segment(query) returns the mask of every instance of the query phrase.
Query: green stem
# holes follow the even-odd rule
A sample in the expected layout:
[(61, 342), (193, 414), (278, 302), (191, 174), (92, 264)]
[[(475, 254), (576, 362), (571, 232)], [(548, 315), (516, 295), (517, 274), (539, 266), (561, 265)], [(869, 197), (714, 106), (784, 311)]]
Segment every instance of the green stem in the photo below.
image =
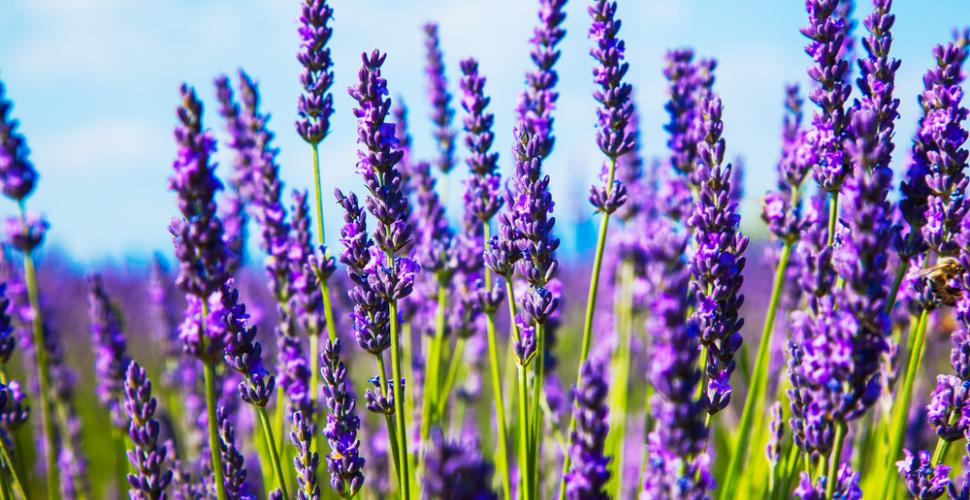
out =
[[(599, 278), (607, 236), (610, 213), (604, 213), (600, 226), (594, 260), (587, 302), (577, 378), (576, 387), (580, 387), (582, 380), (582, 366), (586, 361), (589, 352), (591, 337), (591, 333), (598, 291)], [(565, 477), (571, 465), (571, 456), (567, 453), (563, 461), (563, 473), (560, 482), (560, 499), (565, 499)], [(570, 439), (576, 427), (575, 415), (571, 415), (567, 435)], [(612, 179), (616, 161), (614, 159), (611, 163), (609, 174), (609, 185), (612, 185)]]
[(605, 448), (608, 456), (615, 457), (611, 463), (612, 474), (606, 490), (611, 498), (620, 498), (625, 453), (624, 448), (629, 397), (629, 383), (632, 360), (632, 344), (633, 331), (632, 311), (634, 271), (633, 264), (628, 258), (622, 262), (619, 274), (619, 294), (615, 313), (619, 340), (613, 354), (609, 400), (610, 415), (609, 432), (606, 439)]
[[(505, 410), (496, 337), (494, 312), (486, 312), (487, 328), (487, 343), (493, 400), (496, 413), (498, 440), (498, 447), (496, 451), (496, 461), (503, 487), (503, 500), (511, 500), (511, 482), (509, 468), (507, 433), (505, 418)], [(486, 292), (492, 292), (492, 281), (491, 270), (486, 266), (484, 270), (484, 284)], [(483, 226), (483, 240), (487, 243), (490, 239), (490, 228), (487, 222)]]
[(827, 245), (830, 246), (833, 244), (836, 225), (839, 209), (839, 191), (831, 192), (829, 207), (828, 224), (828, 230)]
[[(394, 466), (394, 470), (391, 474), (390, 479), (400, 487), (401, 480), (400, 476), (403, 470), (400, 465), (399, 459), (398, 444), (396, 433), (395, 423), (392, 416), (385, 414), (385, 418), (388, 434), (389, 450), (390, 450)], [(387, 396), (387, 385), (386, 373), (382, 353), (375, 354), (378, 367), (378, 374), (381, 393), (385, 399)]]
[(899, 289), (900, 289), (902, 282), (909, 268), (910, 264), (909, 259), (903, 259), (899, 266), (891, 289), (886, 308), (887, 312), (891, 312), (893, 309), (897, 299)]
[(444, 417), (450, 394), (457, 380), (460, 369), (463, 359), (463, 352), (466, 338), (459, 337), (456, 342), (454, 351), (450, 360), (443, 388), (438, 395), (435, 414), (442, 418)]
[(264, 407), (257, 406), (257, 410), (263, 431), (265, 440), (269, 444), (271, 461), (276, 477), (280, 489), (284, 498), (290, 498), (287, 491), (285, 477), (282, 470), (279, 454), (277, 451), (275, 439), (270, 422)]
[(528, 402), (526, 372), (526, 367), (517, 364), (518, 376), (518, 390), (519, 396), (518, 411), (519, 421), (517, 425), (518, 429), (518, 447), (520, 478), (520, 497), (524, 500), (530, 500), (532, 497), (531, 475), (528, 471), (530, 470), (529, 445), (528, 434), (527, 429), (529, 420), (528, 417)]
[[(220, 450), (220, 442), (216, 411), (215, 374), (213, 363), (209, 361), (204, 361), (204, 380), (207, 411), (210, 455), (218, 500), (227, 500), (225, 488), (224, 475)], [(207, 316), (205, 300), (203, 298), (203, 319)], [(278, 452), (270, 442), (271, 456)], [(204, 338), (204, 333), (199, 336)]]
[(0, 439), (0, 452), (4, 461), (5, 461), (12, 477), (13, 481), (13, 485), (19, 495), (24, 499), (28, 499), (26, 492), (17, 470), (13, 461), (12, 456), (4, 439)]
[(404, 409), (405, 385), (401, 377), (401, 366), (398, 323), (397, 318), (397, 308), (396, 301), (391, 301), (389, 305), (390, 325), (392, 375), (394, 382), (394, 401), (399, 460), (401, 467), (401, 498), (409, 500), (411, 496), (410, 485), (409, 461), (407, 443), (407, 431), (406, 418)]
[(533, 386), (530, 415), (532, 419), (530, 441), (530, 453), (533, 478), (537, 478), (532, 485), (534, 489), (533, 497), (538, 498), (538, 492), (539, 462), (543, 435), (542, 428), (542, 415), (540, 402), (543, 397), (545, 346), (545, 327), (544, 323), (535, 322), (537, 344), (536, 348), (537, 352), (534, 371)]
[(779, 260), (774, 277), (771, 297), (764, 321), (751, 384), (745, 400), (739, 425), (739, 432), (737, 442), (728, 467), (725, 485), (720, 498), (727, 499), (734, 498), (734, 493), (747, 456), (751, 438), (752, 426), (756, 412), (757, 403), (762, 401), (769, 376), (768, 369), (771, 347), (771, 340), (774, 322), (784, 285), (784, 281), (791, 252), (792, 246), (791, 242), (785, 242)]
[(434, 419), (433, 411), (438, 407), (440, 384), (440, 369), (441, 353), (444, 341), (445, 319), (445, 310), (447, 303), (447, 289), (440, 273), (438, 277), (437, 304), (435, 319), (435, 333), (429, 344), (429, 349), (425, 360), (426, 374), (424, 382), (424, 391), (422, 407), (422, 415), (420, 429), (421, 443), (427, 442)]
[(951, 442), (944, 439), (940, 438), (934, 451), (932, 462), (933, 465), (938, 465), (943, 463)]
[(847, 423), (838, 419), (835, 423), (835, 431), (834, 442), (829, 459), (826, 486), (826, 499), (831, 500), (834, 494), (838, 471), (841, 460), (843, 446), (847, 431)]
[[(912, 345), (905, 375), (903, 388), (901, 393), (897, 395), (895, 408), (893, 412), (890, 430), (889, 452), (886, 457), (886, 463), (887, 467), (895, 461), (901, 451), (914, 383), (919, 370), (925, 346), (924, 339), (927, 327), (929, 311), (924, 309), (920, 315), (916, 331), (911, 343)], [(889, 474), (883, 484), (883, 494), (881, 498), (886, 498), (896, 483), (897, 474)]]
[(775, 498), (786, 498), (791, 488), (792, 482), (798, 471), (798, 468), (803, 455), (798, 446), (792, 443), (787, 456), (785, 474), (782, 479), (781, 484), (781, 488), (777, 490)]
[(128, 483), (127, 479), (128, 471), (127, 448), (126, 437), (122, 430), (111, 424), (111, 430), (112, 438), (115, 449), (114, 457), (115, 467), (115, 488), (119, 499), (124, 498), (128, 493)]
[[(49, 367), (47, 363), (47, 350), (44, 336), (42, 315), (39, 304), (37, 278), (33, 258), (31, 252), (24, 252), (24, 274), (28, 292), (29, 303), (34, 314), (32, 325), (36, 368), (38, 376), (42, 427), (45, 448), (47, 493), (49, 499), (56, 499), (59, 492), (53, 417), (51, 411)], [(25, 226), (25, 209), (21, 202), (21, 221)]]

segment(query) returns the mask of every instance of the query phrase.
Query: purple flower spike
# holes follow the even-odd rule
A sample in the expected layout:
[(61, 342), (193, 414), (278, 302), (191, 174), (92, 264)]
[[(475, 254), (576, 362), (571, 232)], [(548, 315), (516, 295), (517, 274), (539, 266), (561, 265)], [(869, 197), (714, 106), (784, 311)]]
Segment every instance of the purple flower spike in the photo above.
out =
[(178, 205), (182, 218), (173, 220), (169, 230), (173, 235), (176, 255), (180, 262), (180, 271), (177, 283), (185, 292), (201, 298), (207, 297), (224, 283), (228, 276), (226, 268), (226, 250), (223, 241), (223, 226), (216, 213), (215, 194), (223, 186), (214, 173), (215, 165), (210, 162), (210, 157), (215, 150), (215, 141), (202, 125), (202, 106), (193, 89), (183, 84), (180, 89), (182, 103), (178, 110), (179, 125), (175, 130), (175, 138), (178, 145), (178, 153), (173, 165), (175, 172), (169, 181), (169, 188), (177, 193)]
[(35, 186), (38, 176), (29, 158), (29, 149), (23, 136), (18, 130), (19, 122), (11, 116), (12, 102), (7, 96), (4, 84), (0, 80), (0, 188), (8, 198), (20, 202), (30, 195)]
[(456, 267), (452, 259), (454, 250), (453, 245), (454, 234), (448, 223), (444, 207), (435, 188), (436, 182), (432, 174), (430, 166), (427, 162), (419, 162), (412, 166), (411, 180), (415, 188), (414, 220), (418, 221), (415, 242), (415, 257), (422, 269), (430, 274), (440, 273), (442, 279), (450, 277)]
[(632, 100), (632, 86), (623, 80), (630, 66), (624, 61), (625, 43), (617, 37), (621, 23), (615, 16), (617, 5), (616, 1), (598, 0), (587, 9), (593, 21), (588, 34), (595, 44), (590, 52), (598, 64), (593, 71), (594, 81), (598, 87), (592, 95), (600, 105), (596, 110), (598, 126), (597, 143), (600, 149), (610, 160), (613, 166), (604, 165), (601, 174), (604, 186), (591, 188), (590, 202), (598, 211), (609, 214), (614, 212), (626, 202), (626, 189), (621, 180), (612, 175), (617, 159), (633, 149), (636, 137), (627, 129), (634, 111)]
[(780, 456), (782, 440), (785, 432), (785, 427), (783, 417), (783, 410), (780, 402), (776, 401), (771, 407), (770, 411), (769, 432), (769, 440), (766, 449), (766, 454), (770, 464), (774, 466), (778, 463)]
[[(310, 259), (315, 257), (312, 253), (309, 211), (309, 206), (307, 202), (307, 192), (293, 191), (292, 230), (289, 254), (290, 280), (293, 291), (291, 309), (307, 333), (313, 335), (322, 333), (326, 326), (323, 309), (322, 294)], [(330, 267), (326, 262), (320, 269), (326, 270)]]
[(714, 414), (726, 407), (731, 396), (730, 377), (735, 367), (734, 354), (743, 342), (739, 332), (744, 320), (738, 314), (745, 298), (740, 292), (746, 259), (743, 255), (749, 241), (739, 230), (740, 218), (737, 203), (731, 199), (732, 165), (722, 166), (725, 146), (721, 133), (723, 128), (721, 120), (722, 107), (720, 99), (715, 96), (705, 101), (702, 110), (703, 121), (701, 127), (706, 132), (704, 140), (697, 145), (697, 153), (702, 163), (695, 174), (701, 188), (699, 202), (687, 223), (695, 229), (697, 248), (691, 263), (692, 275), (691, 290), (699, 303), (692, 317), (699, 327), (699, 340), (707, 349), (707, 361), (706, 368), (710, 383), (707, 389), (708, 413)]
[(480, 75), (478, 62), (474, 59), (467, 59), (461, 62), (462, 77), (460, 84), (463, 94), (461, 104), (466, 114), (464, 125), (466, 133), (464, 141), (469, 153), (466, 162), (472, 174), (466, 182), (466, 189), (464, 197), (466, 212), (477, 217), (483, 224), (491, 220), (502, 206), (504, 200), (500, 197), (501, 179), (498, 169), (498, 153), (491, 150), (495, 136), (493, 132), (494, 114), (486, 111), (491, 99), (484, 94), (486, 79)]
[(442, 174), (449, 174), (456, 162), (455, 157), (455, 132), (452, 127), (452, 123), (454, 116), (454, 110), (451, 106), (452, 97), (448, 89), (448, 84), (445, 72), (444, 57), (440, 47), (438, 25), (434, 23), (427, 23), (423, 28), (425, 35), (427, 91), (432, 110), (431, 119), (435, 129), (433, 133), (439, 154), (437, 165)]
[(845, 106), (851, 91), (851, 84), (846, 80), (850, 69), (843, 46), (848, 35), (849, 23), (836, 12), (841, 0), (805, 0), (809, 16), (809, 25), (801, 29), (802, 34), (811, 40), (804, 50), (812, 58), (813, 64), (808, 71), (808, 76), (819, 84), (808, 96), (819, 108), (813, 119), (813, 128), (808, 139), (815, 146), (817, 161), (813, 174), (820, 188), (828, 192), (838, 192), (845, 177), (849, 172), (848, 160), (843, 153), (842, 144), (846, 136), (848, 124), (848, 114)]
[(770, 193), (765, 197), (762, 207), (762, 218), (768, 225), (770, 231), (778, 239), (785, 242), (793, 242), (798, 240), (802, 223), (802, 208), (801, 197), (795, 194), (801, 186), (812, 164), (811, 148), (806, 143), (802, 122), (803, 117), (802, 102), (797, 85), (786, 86), (785, 111), (782, 130), (782, 149), (778, 169), (779, 176), (776, 191)]
[(348, 372), (340, 357), (341, 344), (339, 339), (333, 342), (327, 341), (321, 355), (321, 372), (323, 388), (323, 399), (328, 409), (327, 422), (323, 431), (332, 452), (326, 458), (332, 487), (341, 497), (348, 498), (353, 497), (364, 484), (363, 470), (365, 461), (359, 454), (360, 443), (358, 436), (360, 421), (356, 414), (356, 399), (347, 382)]
[(587, 500), (608, 499), (606, 484), (610, 478), (609, 464), (612, 458), (605, 455), (605, 441), (609, 428), (609, 409), (606, 404), (608, 389), (604, 364), (594, 360), (588, 360), (582, 368), (581, 385), (575, 389), (575, 418), (577, 425), (570, 442), (572, 442), (573, 465), (566, 478), (566, 497), (572, 500)]
[(422, 488), (427, 499), (442, 500), (493, 500), (499, 498), (491, 488), (491, 481), (493, 466), (482, 456), (477, 440), (470, 435), (463, 435), (461, 439), (454, 441), (446, 439), (439, 428), (432, 428), (430, 441), (425, 458), (425, 471), (422, 480)]
[(664, 128), (670, 135), (667, 145), (671, 152), (670, 164), (677, 171), (693, 183), (693, 174), (697, 165), (696, 144), (703, 139), (696, 125), (700, 119), (700, 106), (713, 85), (713, 72), (716, 65), (715, 61), (706, 59), (695, 62), (693, 50), (681, 49), (668, 52), (665, 57), (667, 62), (664, 74), (669, 83), (668, 89), (669, 99), (665, 107), (671, 119)]
[(224, 482), (227, 495), (232, 498), (250, 498), (250, 488), (247, 482), (247, 471), (244, 457), (237, 447), (235, 439), (235, 428), (231, 421), (229, 413), (225, 407), (220, 406), (217, 411), (217, 418), (219, 434), (219, 442), (221, 458), (224, 474)]
[(941, 464), (934, 466), (929, 451), (921, 450), (914, 456), (909, 450), (903, 449), (904, 459), (896, 462), (896, 467), (903, 478), (910, 494), (919, 499), (933, 499), (942, 496), (950, 485), (949, 473), (951, 467)]
[(314, 425), (303, 416), (302, 412), (296, 410), (291, 417), (292, 430), (289, 434), (290, 440), (297, 449), (297, 454), (293, 459), (294, 469), (296, 470), (298, 487), (297, 497), (301, 500), (319, 500), (320, 493), (316, 475), (319, 459), (317, 453), (313, 451), (311, 443), (314, 432)]
[[(859, 479), (859, 474), (852, 471), (848, 464), (842, 463), (839, 468), (837, 476), (837, 483), (831, 498), (842, 500), (860, 500), (862, 497), (862, 492), (858, 485)], [(826, 499), (826, 489), (827, 477), (823, 475), (813, 484), (810, 477), (807, 473), (802, 472), (799, 483), (794, 492), (794, 495), (801, 500), (822, 500)]]
[(128, 458), (135, 472), (127, 476), (130, 487), (131, 498), (144, 500), (164, 498), (166, 488), (172, 480), (172, 470), (165, 470), (167, 449), (158, 443), (160, 429), (159, 422), (154, 417), (157, 405), (156, 399), (152, 395), (152, 386), (147, 374), (143, 368), (135, 362), (128, 364), (125, 380), (125, 410), (130, 419), (129, 434), (133, 447), (128, 452)]
[(219, 113), (225, 123), (226, 131), (228, 135), (228, 145), (233, 152), (232, 172), (229, 183), (241, 201), (248, 203), (253, 200), (255, 191), (258, 187), (254, 181), (253, 163), (256, 158), (254, 148), (255, 144), (248, 122), (244, 117), (240, 105), (235, 99), (229, 78), (223, 74), (215, 79), (216, 94), (219, 104)]
[(967, 419), (964, 415), (970, 412), (970, 382), (951, 375), (937, 375), (937, 384), (932, 393), (930, 401), (926, 408), (926, 419), (930, 426), (941, 439), (948, 441), (955, 441), (962, 438), (967, 428)]
[(18, 381), (10, 381), (8, 385), (0, 389), (0, 393), (3, 393), (4, 404), (0, 406), (0, 423), (7, 431), (15, 431), (28, 421), (30, 416), (30, 407), (27, 403), (27, 395)]
[(552, 114), (555, 109), (558, 93), (555, 89), (559, 77), (554, 67), (560, 56), (558, 45), (564, 37), (566, 32), (561, 26), (566, 17), (565, 10), (566, 0), (540, 0), (539, 17), (540, 24), (535, 28), (530, 42), (532, 46), (530, 56), (536, 68), (525, 75), (529, 87), (519, 95), (516, 111), (520, 127), (528, 130), (528, 136), (536, 136), (536, 149), (540, 157), (545, 158), (552, 151), (555, 141), (552, 134), (553, 122)]
[(301, 39), (301, 43), (297, 58), (303, 68), (300, 78), (303, 90), (298, 102), (298, 119), (296, 123), (297, 131), (306, 142), (316, 146), (329, 132), (330, 118), (333, 113), (333, 96), (329, 91), (334, 81), (333, 64), (329, 43), (333, 30), (328, 25), (333, 16), (333, 10), (326, 0), (304, 0), (298, 32)]
[(4, 229), (6, 239), (13, 247), (22, 252), (31, 252), (43, 243), (46, 233), (49, 228), (49, 224), (45, 218), (35, 213), (28, 212), (23, 219), (16, 217), (10, 217), (5, 220)]
[(124, 392), (125, 378), (128, 366), (131, 361), (126, 352), (126, 342), (116, 310), (105, 290), (100, 275), (95, 274), (89, 278), (89, 317), (91, 321), (91, 334), (95, 357), (96, 392), (101, 403), (108, 409), (114, 425), (123, 429), (129, 422), (122, 412), (121, 401)]
[(16, 340), (12, 323), (11, 312), (11, 300), (7, 294), (8, 283), (0, 283), (0, 365), (6, 365), (9, 361), (16, 347)]
[(262, 363), (262, 348), (259, 342), (255, 342), (256, 328), (246, 325), (249, 318), (244, 304), (239, 301), (238, 291), (234, 287), (233, 281), (229, 280), (223, 287), (221, 294), (221, 318), (226, 334), (224, 359), (229, 367), (244, 377), (245, 380), (239, 383), (239, 395), (247, 403), (264, 408), (273, 392), (275, 382), (274, 377), (267, 372)]

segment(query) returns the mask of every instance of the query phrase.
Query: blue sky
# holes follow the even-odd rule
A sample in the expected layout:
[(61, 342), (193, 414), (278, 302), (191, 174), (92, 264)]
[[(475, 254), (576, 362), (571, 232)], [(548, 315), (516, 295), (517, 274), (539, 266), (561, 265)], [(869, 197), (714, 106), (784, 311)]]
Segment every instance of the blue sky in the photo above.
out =
[[(174, 197), (166, 188), (175, 146), (171, 137), (179, 82), (194, 84), (208, 104), (206, 122), (222, 138), (222, 126), (215, 112), (213, 77), (243, 67), (260, 81), (265, 109), (272, 112), (284, 182), (290, 187), (307, 188), (311, 184), (310, 152), (293, 130), (299, 70), (295, 57), (299, 0), (6, 0), (0, 3), (0, 77), (6, 84), (42, 179), (30, 205), (50, 217), (50, 241), (84, 262), (140, 256), (171, 246), (165, 228), (175, 211)], [(806, 82), (804, 40), (797, 30), (806, 22), (802, 1), (792, 0), (620, 0), (619, 13), (643, 126), (645, 155), (664, 155), (663, 54), (668, 48), (686, 46), (719, 60), (716, 87), (725, 102), (725, 136), (730, 156), (742, 155), (747, 159), (745, 227), (751, 233), (762, 231), (757, 200), (772, 186), (785, 82)], [(536, 19), (536, 2), (524, 0), (336, 0), (333, 45), (336, 67), (334, 132), (321, 147), (325, 188), (361, 188), (354, 172), (355, 146), (352, 104), (344, 89), (354, 81), (361, 51), (379, 48), (389, 52), (385, 70), (392, 96), (403, 96), (411, 108), (411, 126), (419, 156), (433, 155), (424, 94), (422, 23), (439, 21), (451, 87), (457, 92), (458, 60), (471, 56), (479, 58), (491, 92), (503, 169), (507, 172), (514, 102), (530, 63), (527, 42)], [(556, 118), (557, 148), (546, 166), (563, 228), (591, 212), (584, 195), (601, 164), (593, 136), (592, 60), (588, 55), (586, 2), (570, 2), (560, 65), (561, 96)], [(970, 24), (970, 11), (965, 0), (897, 1), (894, 54), (904, 62), (896, 78), (902, 113), (898, 128), (897, 166), (903, 164), (917, 116), (916, 97), (934, 45), (949, 40), (952, 26)], [(327, 221), (329, 238), (335, 237), (338, 219), (332, 207)], [(863, 1), (855, 15), (860, 21), (870, 7)], [(0, 214), (13, 213), (13, 207), (3, 202)]]

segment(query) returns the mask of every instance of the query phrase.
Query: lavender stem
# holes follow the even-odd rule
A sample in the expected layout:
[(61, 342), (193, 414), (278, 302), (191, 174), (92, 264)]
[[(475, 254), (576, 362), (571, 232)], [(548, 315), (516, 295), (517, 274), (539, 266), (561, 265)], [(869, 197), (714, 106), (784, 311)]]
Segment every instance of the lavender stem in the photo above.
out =
[(264, 406), (256, 406), (258, 414), (265, 438), (270, 450), (270, 456), (278, 484), (284, 498), (289, 498), (286, 485), (285, 477), (282, 471), (278, 449), (277, 449), (274, 435)]
[[(487, 330), (487, 343), (491, 383), (498, 430), (498, 446), (496, 461), (501, 477), (503, 488), (503, 496), (505, 500), (511, 500), (511, 485), (506, 424), (505, 417), (505, 409), (495, 331), (495, 322), (494, 313), (491, 309), (486, 312)], [(485, 290), (492, 291), (492, 281), (491, 270), (488, 266), (484, 266), (484, 282)], [(483, 242), (490, 242), (490, 226), (486, 221), (483, 225)]]
[[(10, 471), (13, 481), (13, 485), (20, 496), (25, 499), (30, 498), (26, 493), (18, 472), (11, 457), (8, 447), (4, 439), (0, 439), (0, 452), (2, 455), (4, 461)], [(2, 489), (6, 490), (6, 486)]]

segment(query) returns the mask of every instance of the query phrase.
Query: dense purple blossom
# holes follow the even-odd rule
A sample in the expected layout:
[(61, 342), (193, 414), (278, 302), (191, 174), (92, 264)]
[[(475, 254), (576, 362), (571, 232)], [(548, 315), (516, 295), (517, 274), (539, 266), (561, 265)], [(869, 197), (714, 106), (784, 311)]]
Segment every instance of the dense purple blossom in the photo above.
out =
[(577, 423), (576, 428), (570, 439), (572, 446), (570, 452), (573, 456), (572, 467), (566, 477), (566, 497), (570, 499), (584, 500), (607, 499), (606, 485), (611, 475), (609, 468), (611, 458), (605, 454), (605, 446), (606, 436), (609, 431), (609, 409), (606, 404), (608, 389), (605, 367), (601, 362), (590, 359), (586, 361), (582, 368), (581, 384), (575, 389), (574, 406), (574, 417)]
[[(837, 475), (837, 481), (831, 498), (842, 500), (861, 500), (862, 492), (859, 486), (859, 474), (854, 472), (847, 464), (843, 463), (839, 468)], [(802, 472), (797, 486), (793, 495), (801, 500), (823, 500), (827, 498), (826, 493), (827, 477), (823, 475), (813, 483), (808, 473)]]
[(114, 426), (125, 427), (128, 421), (122, 414), (121, 401), (124, 390), (126, 372), (131, 361), (127, 353), (127, 344), (121, 329), (120, 319), (105, 289), (100, 275), (94, 274), (89, 279), (89, 316), (91, 323), (91, 338), (95, 357), (96, 391), (99, 400), (109, 410)]
[(224, 478), (225, 491), (229, 498), (250, 498), (250, 487), (247, 481), (247, 470), (245, 466), (245, 459), (237, 446), (235, 436), (235, 427), (230, 419), (230, 415), (226, 408), (220, 406), (217, 411), (219, 445)]
[(320, 491), (317, 482), (317, 471), (319, 460), (317, 453), (312, 450), (312, 440), (314, 432), (314, 424), (305, 418), (301, 411), (295, 411), (291, 417), (291, 425), (292, 429), (289, 434), (290, 440), (297, 449), (296, 455), (293, 459), (293, 463), (296, 473), (298, 486), (297, 497), (301, 500), (317, 500), (320, 496)]
[(425, 70), (427, 81), (427, 93), (431, 106), (431, 120), (434, 126), (433, 134), (439, 155), (435, 163), (440, 171), (447, 175), (453, 168), (456, 163), (455, 156), (455, 132), (452, 127), (452, 123), (455, 112), (451, 105), (452, 96), (448, 89), (448, 84), (445, 72), (444, 57), (440, 47), (439, 28), (435, 23), (424, 24), (426, 60)]
[(701, 104), (710, 92), (713, 81), (713, 72), (717, 62), (711, 59), (694, 60), (694, 52), (689, 49), (679, 49), (668, 52), (665, 57), (666, 61), (664, 75), (668, 81), (668, 100), (664, 106), (671, 120), (664, 126), (669, 135), (667, 145), (671, 152), (670, 163), (674, 170), (685, 176), (689, 182), (694, 183), (693, 174), (698, 162), (696, 146), (704, 138), (697, 125), (701, 117)]
[[(294, 191), (292, 195), (293, 199), (292, 218), (292, 232), (289, 253), (290, 281), (293, 292), (291, 311), (307, 333), (311, 335), (319, 335), (326, 328), (321, 291), (311, 262), (312, 255), (309, 209), (306, 192)], [(318, 264), (318, 269), (328, 270), (330, 265), (324, 262), (322, 267)]]
[(489, 500), (498, 498), (491, 488), (492, 465), (484, 459), (479, 449), (478, 440), (469, 435), (464, 435), (458, 440), (448, 440), (437, 427), (431, 430), (430, 442), (425, 455), (425, 469), (421, 485), (424, 492), (422, 498), (430, 500)]
[(536, 68), (526, 73), (527, 89), (519, 94), (516, 110), (519, 128), (525, 128), (528, 132), (521, 130), (515, 136), (526, 135), (536, 137), (536, 150), (543, 159), (552, 151), (555, 141), (552, 131), (553, 127), (553, 113), (559, 93), (554, 89), (558, 81), (558, 74), (554, 67), (561, 54), (558, 45), (564, 37), (566, 32), (561, 26), (566, 17), (565, 10), (566, 0), (541, 0), (538, 15), (540, 23), (534, 30), (530, 40), (531, 48), (530, 56)]
[(4, 232), (6, 239), (13, 247), (22, 252), (30, 253), (42, 244), (46, 235), (49, 225), (46, 219), (42, 216), (32, 212), (27, 212), (21, 217), (8, 217), (4, 223)]
[(131, 487), (130, 494), (132, 499), (154, 500), (165, 497), (165, 490), (172, 479), (172, 471), (168, 470), (166, 461), (167, 449), (159, 443), (160, 424), (155, 417), (157, 406), (156, 400), (152, 395), (152, 385), (145, 370), (133, 361), (127, 367), (124, 386), (125, 410), (130, 419), (129, 434), (133, 447), (128, 452), (128, 458), (134, 470), (127, 478)]
[(799, 238), (802, 220), (802, 199), (800, 189), (812, 163), (811, 148), (807, 145), (802, 124), (803, 115), (802, 102), (797, 85), (790, 85), (786, 87), (785, 110), (782, 129), (782, 146), (778, 169), (777, 190), (766, 195), (762, 205), (762, 216), (773, 236), (784, 242), (794, 242)]
[(321, 371), (323, 390), (323, 398), (328, 410), (326, 424), (323, 431), (332, 452), (326, 458), (330, 479), (330, 483), (334, 490), (344, 498), (349, 498), (355, 495), (364, 484), (363, 469), (366, 461), (360, 456), (358, 433), (360, 421), (356, 414), (356, 398), (348, 383), (348, 371), (341, 358), (341, 344), (339, 339), (332, 342), (327, 340), (321, 355)]
[(466, 115), (463, 121), (466, 134), (463, 140), (469, 153), (466, 162), (472, 174), (466, 182), (464, 200), (467, 213), (474, 215), (483, 223), (490, 221), (501, 207), (504, 200), (500, 195), (501, 179), (498, 169), (498, 153), (491, 150), (495, 136), (493, 132), (494, 115), (486, 110), (491, 100), (484, 92), (486, 78), (480, 75), (478, 62), (474, 59), (466, 59), (461, 62), (462, 78), (459, 83), (463, 93), (461, 103)]
[(903, 450), (904, 458), (895, 464), (905, 483), (910, 494), (914, 497), (920, 499), (930, 499), (937, 498), (944, 494), (950, 484), (949, 473), (950, 467), (942, 464), (934, 465), (931, 459), (931, 454), (925, 450), (921, 450), (915, 455), (908, 450)]
[(23, 136), (18, 130), (19, 122), (11, 116), (12, 102), (6, 94), (5, 85), (0, 80), (0, 188), (7, 197), (15, 201), (20, 202), (30, 195), (35, 186), (38, 175), (29, 158), (29, 149)]
[(713, 414), (725, 408), (729, 402), (731, 394), (730, 377), (735, 367), (734, 355), (742, 342), (740, 331), (744, 321), (739, 314), (745, 297), (740, 292), (746, 259), (743, 255), (749, 241), (739, 230), (740, 218), (737, 203), (730, 198), (732, 165), (723, 165), (725, 143), (721, 135), (723, 127), (721, 120), (722, 107), (720, 99), (715, 96), (705, 101), (701, 110), (704, 121), (700, 128), (706, 132), (703, 142), (698, 143), (697, 153), (701, 163), (696, 173), (700, 188), (699, 202), (687, 223), (695, 230), (696, 250), (691, 262), (692, 275), (691, 290), (698, 303), (692, 317), (699, 328), (699, 340), (706, 349), (706, 374), (709, 380), (706, 392), (709, 413)]
[(0, 282), (0, 365), (6, 366), (10, 359), (16, 347), (16, 339), (14, 335), (14, 328), (12, 324), (11, 312), (11, 300), (7, 294), (8, 284), (5, 282)]
[(244, 377), (244, 381), (239, 383), (238, 387), (240, 396), (246, 402), (256, 406), (265, 407), (273, 391), (275, 382), (274, 377), (264, 368), (262, 360), (262, 348), (259, 342), (255, 341), (257, 327), (247, 325), (249, 317), (245, 304), (240, 302), (238, 291), (234, 288), (234, 284), (231, 279), (223, 287), (221, 294), (221, 318), (226, 334), (224, 359), (229, 367)]
[(298, 119), (296, 123), (297, 132), (308, 143), (316, 145), (328, 134), (330, 126), (330, 118), (333, 113), (333, 95), (329, 92), (334, 80), (332, 54), (328, 44), (334, 30), (328, 25), (333, 17), (333, 10), (326, 0), (304, 0), (301, 10), (299, 33), (301, 42), (297, 58), (303, 68), (299, 78), (304, 90), (298, 101)]

